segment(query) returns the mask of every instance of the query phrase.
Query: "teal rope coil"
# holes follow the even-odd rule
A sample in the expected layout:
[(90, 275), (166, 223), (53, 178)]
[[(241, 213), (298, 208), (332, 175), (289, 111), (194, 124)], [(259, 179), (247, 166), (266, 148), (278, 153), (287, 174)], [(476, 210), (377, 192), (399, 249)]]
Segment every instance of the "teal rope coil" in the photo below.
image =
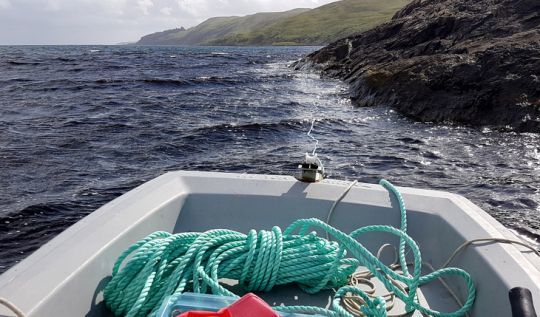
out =
[[(341, 304), (341, 298), (351, 294), (362, 298), (365, 303), (361, 308), (366, 316), (386, 317), (385, 300), (381, 297), (373, 298), (358, 288), (347, 285), (349, 276), (360, 266), (364, 266), (392, 292), (405, 303), (409, 313), (416, 310), (433, 316), (448, 317), (462, 316), (474, 305), (475, 287), (468, 273), (458, 268), (446, 268), (421, 276), (422, 259), (418, 246), (406, 233), (407, 225), (405, 204), (397, 189), (389, 182), (382, 180), (380, 184), (390, 191), (398, 201), (401, 214), (401, 229), (382, 225), (366, 226), (347, 234), (318, 219), (301, 219), (294, 222), (282, 232), (279, 227), (273, 227), (271, 231), (251, 231), (247, 234), (225, 229), (210, 230), (202, 233), (186, 233), (172, 234), (165, 232), (156, 232), (134, 244), (121, 254), (114, 266), (111, 279), (104, 291), (104, 298), (107, 306), (117, 316), (146, 316), (156, 311), (169, 295), (177, 296), (186, 291), (232, 296), (237, 296), (217, 282), (222, 278), (237, 280), (248, 291), (269, 291), (276, 285), (295, 283), (305, 292), (313, 294), (326, 289), (337, 289), (331, 309), (309, 306), (279, 306), (273, 308), (283, 312), (299, 312), (336, 317), (353, 317)], [(468, 295), (462, 307), (456, 311), (447, 313), (436, 311), (420, 305), (416, 296), (419, 287), (446, 275), (455, 275), (461, 277), (467, 285)], [(397, 236), (400, 240), (398, 256), (402, 274), (393, 271), (355, 239), (370, 232), (383, 232)], [(412, 256), (412, 270), (408, 270), (405, 251), (408, 247)], [(332, 237), (331, 241), (317, 235), (312, 229), (320, 229)], [(405, 283), (406, 289), (397, 287), (392, 280)]]

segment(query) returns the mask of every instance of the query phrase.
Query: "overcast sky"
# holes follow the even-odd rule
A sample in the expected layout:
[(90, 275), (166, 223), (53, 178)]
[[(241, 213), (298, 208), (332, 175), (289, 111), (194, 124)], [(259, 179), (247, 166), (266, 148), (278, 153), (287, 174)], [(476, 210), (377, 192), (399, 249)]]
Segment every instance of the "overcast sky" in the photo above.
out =
[(337, 0), (0, 0), (0, 45), (5, 44), (112, 44), (135, 41), (145, 34), (182, 26), (191, 27), (210, 17), (219, 16), (242, 15), (266, 11), (281, 11), (301, 7), (315, 7)]

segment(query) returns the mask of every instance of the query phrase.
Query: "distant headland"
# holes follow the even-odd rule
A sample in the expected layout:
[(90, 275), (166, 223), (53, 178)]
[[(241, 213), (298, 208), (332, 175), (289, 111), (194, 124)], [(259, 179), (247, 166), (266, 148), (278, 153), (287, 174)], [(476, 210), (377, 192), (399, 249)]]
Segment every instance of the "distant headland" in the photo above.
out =
[(217, 17), (211, 18), (194, 27), (186, 29), (182, 27), (150, 34), (142, 37), (136, 44), (141, 45), (228, 45), (237, 46), (260, 45), (324, 45), (343, 37), (367, 30), (390, 19), (394, 13), (407, 4), (411, 0), (341, 0), (313, 9), (300, 8), (282, 12), (266, 12), (243, 16)]

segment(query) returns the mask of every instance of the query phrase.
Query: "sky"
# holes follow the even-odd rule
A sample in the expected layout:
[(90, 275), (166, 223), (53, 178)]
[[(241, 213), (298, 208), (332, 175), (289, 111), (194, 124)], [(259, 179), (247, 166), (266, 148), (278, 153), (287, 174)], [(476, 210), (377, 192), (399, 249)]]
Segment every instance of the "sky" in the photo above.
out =
[(115, 44), (125, 42), (135, 42), (142, 36), (150, 33), (183, 26), (187, 28), (196, 25), (210, 17), (252, 14), (258, 12), (283, 11), (295, 8), (314, 8), (337, 0), (0, 0), (0, 45), (29, 44)]

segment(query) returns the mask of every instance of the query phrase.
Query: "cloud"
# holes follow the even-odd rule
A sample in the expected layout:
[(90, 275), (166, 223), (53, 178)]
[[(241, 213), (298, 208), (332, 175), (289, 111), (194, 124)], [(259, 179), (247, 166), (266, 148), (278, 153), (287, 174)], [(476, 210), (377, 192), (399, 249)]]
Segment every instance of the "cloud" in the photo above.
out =
[(47, 11), (51, 11), (53, 12), (62, 10), (61, 9), (61, 0), (47, 0), (45, 5), (44, 8)]
[(6, 9), (11, 7), (11, 4), (9, 0), (0, 0), (0, 9)]
[[(118, 16), (119, 15), (123, 15), (128, 7), (134, 5), (127, 0), (70, 0), (76, 5), (80, 8), (87, 7), (91, 7), (105, 16), (114, 15)], [(82, 2), (78, 5), (77, 2)]]
[(336, 0), (173, 0), (15, 0), (0, 0), (0, 44), (113, 44), (121, 42), (138, 40), (141, 36), (154, 32), (183, 26), (187, 28), (195, 25), (210, 17), (252, 14), (263, 11), (282, 11), (300, 7), (315, 7)]
[(203, 12), (208, 12), (209, 8), (208, 1), (204, 0), (178, 0), (178, 6), (182, 12), (186, 13), (193, 17), (199, 17), (201, 16)]
[(154, 4), (152, 0), (138, 0), (137, 2), (137, 6), (145, 15), (149, 15), (149, 9), (154, 6)]
[(171, 15), (173, 9), (170, 7), (166, 7), (168, 6), (161, 8), (160, 11), (163, 15)]

